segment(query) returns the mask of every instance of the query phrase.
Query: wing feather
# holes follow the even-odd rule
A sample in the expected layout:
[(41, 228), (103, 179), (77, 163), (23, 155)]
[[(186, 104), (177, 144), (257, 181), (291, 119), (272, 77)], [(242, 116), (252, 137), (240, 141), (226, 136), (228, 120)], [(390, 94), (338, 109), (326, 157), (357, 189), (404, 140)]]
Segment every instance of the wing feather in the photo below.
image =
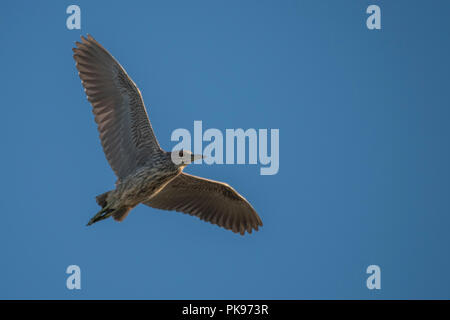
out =
[(155, 136), (148, 117), (140, 91), (117, 60), (92, 37), (88, 35), (87, 39), (81, 36), (82, 42), (76, 42), (76, 46), (73, 50), (77, 68), (88, 99), (93, 107), (93, 111), (98, 128), (100, 138), (105, 155), (111, 167), (119, 179), (126, 177), (137, 168), (147, 163), (153, 155), (162, 151)]
[(249, 234), (254, 230), (258, 230), (258, 226), (262, 226), (262, 222), (260, 218), (248, 201), (227, 184), (190, 175), (182, 172), (161, 191), (143, 204), (145, 204), (151, 207), (166, 210), (173, 210), (189, 214), (211, 223), (232, 231), (243, 235), (246, 230)]

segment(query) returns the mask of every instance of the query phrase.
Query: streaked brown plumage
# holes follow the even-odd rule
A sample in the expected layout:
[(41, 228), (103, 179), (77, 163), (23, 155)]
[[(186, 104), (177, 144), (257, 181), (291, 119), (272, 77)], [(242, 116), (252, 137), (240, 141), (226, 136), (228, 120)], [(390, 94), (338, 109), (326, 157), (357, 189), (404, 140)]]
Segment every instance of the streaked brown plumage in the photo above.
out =
[(76, 42), (76, 46), (73, 50), (77, 68), (88, 99), (92, 105), (103, 149), (108, 162), (118, 178), (115, 189), (97, 196), (97, 203), (103, 208), (89, 221), (88, 225), (112, 216), (116, 221), (122, 221), (135, 206), (142, 203), (154, 208), (183, 212), (243, 235), (246, 231), (250, 233), (262, 225), (262, 221), (251, 205), (239, 194), (227, 184), (190, 175), (182, 172), (186, 165), (201, 157), (192, 154), (188, 151), (167, 152), (161, 149), (151, 126), (140, 91), (118, 62), (89, 34), (86, 38), (81, 36), (82, 42)]

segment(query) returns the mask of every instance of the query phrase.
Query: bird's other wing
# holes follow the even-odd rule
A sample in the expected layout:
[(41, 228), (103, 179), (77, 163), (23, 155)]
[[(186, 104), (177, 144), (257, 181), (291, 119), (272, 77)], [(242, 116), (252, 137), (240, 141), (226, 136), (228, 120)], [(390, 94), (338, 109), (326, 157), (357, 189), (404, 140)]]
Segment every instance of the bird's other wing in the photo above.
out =
[(82, 43), (76, 41), (76, 46), (73, 50), (77, 68), (88, 99), (93, 107), (93, 111), (100, 135), (101, 143), (108, 162), (119, 179), (125, 177), (147, 161), (155, 154), (161, 150), (152, 128), (139, 90), (123, 68), (108, 51), (101, 46), (94, 38), (89, 35), (85, 39), (82, 35)]
[(260, 218), (248, 201), (227, 184), (190, 175), (185, 173), (181, 173), (157, 194), (144, 204), (154, 208), (169, 210), (173, 210), (189, 214), (197, 217), (203, 220), (240, 234), (242, 235), (246, 232), (251, 233), (253, 229), (257, 231), (259, 226), (263, 226)]

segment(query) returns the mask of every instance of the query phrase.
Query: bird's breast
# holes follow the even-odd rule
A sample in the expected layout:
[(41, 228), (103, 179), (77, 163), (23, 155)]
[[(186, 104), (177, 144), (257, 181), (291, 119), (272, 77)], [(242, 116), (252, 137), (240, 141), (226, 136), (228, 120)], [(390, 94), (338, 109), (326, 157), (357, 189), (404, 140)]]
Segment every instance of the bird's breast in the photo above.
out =
[(122, 205), (131, 207), (148, 200), (160, 191), (181, 172), (177, 171), (169, 171), (159, 170), (156, 168), (143, 168), (127, 178), (117, 186), (118, 197)]

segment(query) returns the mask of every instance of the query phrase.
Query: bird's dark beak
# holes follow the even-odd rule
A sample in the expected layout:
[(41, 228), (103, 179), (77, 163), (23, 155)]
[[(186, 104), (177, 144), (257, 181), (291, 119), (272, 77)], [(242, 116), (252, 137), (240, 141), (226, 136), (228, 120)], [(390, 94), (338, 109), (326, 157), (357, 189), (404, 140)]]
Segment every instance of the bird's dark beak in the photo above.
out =
[(194, 161), (206, 158), (206, 156), (202, 155), (198, 155), (192, 154), (191, 157), (191, 162), (195, 162)]

